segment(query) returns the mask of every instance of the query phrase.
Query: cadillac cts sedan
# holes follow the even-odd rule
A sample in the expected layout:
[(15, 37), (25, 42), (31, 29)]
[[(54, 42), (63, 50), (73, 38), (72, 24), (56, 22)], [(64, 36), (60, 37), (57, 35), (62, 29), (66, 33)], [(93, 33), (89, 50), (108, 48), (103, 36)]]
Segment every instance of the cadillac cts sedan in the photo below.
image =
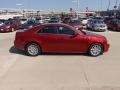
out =
[(23, 30), (16, 32), (16, 35), (14, 43), (14, 47), (16, 47), (18, 49), (26, 51), (27, 54), (31, 56), (38, 56), (39, 54), (46, 53), (87, 53), (92, 56), (98, 56), (108, 51), (109, 47), (109, 45), (106, 38), (103, 36), (91, 33), (81, 31), (77, 30), (73, 27), (65, 24), (40, 24), (30, 29), (24, 30)]

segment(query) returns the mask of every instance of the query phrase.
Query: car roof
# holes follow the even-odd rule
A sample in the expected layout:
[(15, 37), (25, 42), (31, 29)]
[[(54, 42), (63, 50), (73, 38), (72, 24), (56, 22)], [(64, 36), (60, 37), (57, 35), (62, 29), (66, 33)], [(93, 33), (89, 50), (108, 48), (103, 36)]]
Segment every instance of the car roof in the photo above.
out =
[(75, 28), (67, 24), (61, 23), (42, 23), (44, 24), (40, 24), (34, 27), (38, 27), (51, 26), (63, 26), (64, 28), (64, 26), (72, 29), (75, 31), (77, 30), (74, 29)]
[(46, 25), (59, 26), (69, 26), (69, 25), (62, 23), (44, 23), (39, 25), (47, 26)]

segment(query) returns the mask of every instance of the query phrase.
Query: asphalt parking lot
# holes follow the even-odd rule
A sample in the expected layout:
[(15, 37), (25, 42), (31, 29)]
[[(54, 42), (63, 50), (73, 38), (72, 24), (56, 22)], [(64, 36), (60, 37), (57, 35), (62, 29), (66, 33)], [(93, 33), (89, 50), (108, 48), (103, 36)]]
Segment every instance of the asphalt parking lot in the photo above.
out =
[(15, 36), (15, 32), (9, 33), (0, 33), (0, 90), (120, 90), (120, 43), (119, 41), (120, 37), (120, 33), (118, 32), (106, 31), (108, 32), (95, 32), (105, 36), (106, 36), (110, 44), (110, 47), (109, 52), (105, 53), (105, 54), (98, 57), (91, 57), (79, 54), (75, 55), (41, 55), (37, 57), (32, 57), (26, 56), (24, 52), (16, 50), (13, 46), (13, 44)]

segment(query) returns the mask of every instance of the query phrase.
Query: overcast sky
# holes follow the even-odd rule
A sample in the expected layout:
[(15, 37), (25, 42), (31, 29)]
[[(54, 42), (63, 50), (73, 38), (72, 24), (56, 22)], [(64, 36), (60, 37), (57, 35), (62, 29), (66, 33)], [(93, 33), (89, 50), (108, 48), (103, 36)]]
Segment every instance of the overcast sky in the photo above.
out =
[[(75, 0), (1, 0), (0, 4), (0, 8), (17, 8), (19, 7), (27, 9), (29, 8), (33, 9), (37, 9), (48, 10), (46, 9), (53, 10), (53, 9), (60, 10), (69, 10), (69, 8), (77, 9), (77, 3), (75, 3), (71, 2)], [(84, 8), (88, 7), (90, 11), (91, 10), (101, 10), (101, 8), (104, 10), (106, 10), (108, 6), (108, 0), (84, 0), (80, 0), (80, 10), (87, 10)], [(112, 9), (115, 4), (115, 1), (117, 0), (111, 0), (111, 3), (110, 8)], [(19, 5), (15, 5), (18, 4), (22, 4), (21, 6)], [(120, 0), (117, 1), (120, 3)], [(100, 2), (102, 1), (102, 3)]]

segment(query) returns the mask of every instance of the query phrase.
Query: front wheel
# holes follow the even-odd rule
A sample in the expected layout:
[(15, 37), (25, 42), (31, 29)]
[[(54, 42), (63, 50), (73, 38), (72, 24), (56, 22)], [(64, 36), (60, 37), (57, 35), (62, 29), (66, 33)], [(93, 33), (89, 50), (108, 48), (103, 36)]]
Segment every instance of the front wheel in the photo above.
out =
[(27, 54), (31, 56), (37, 56), (41, 53), (41, 49), (40, 49), (39, 45), (38, 45), (34, 43), (31, 43), (27, 45), (26, 50)]
[(102, 54), (103, 54), (103, 46), (102, 45), (98, 43), (95, 43), (91, 45), (88, 51), (89, 55), (93, 56), (94, 57), (98, 56)]

